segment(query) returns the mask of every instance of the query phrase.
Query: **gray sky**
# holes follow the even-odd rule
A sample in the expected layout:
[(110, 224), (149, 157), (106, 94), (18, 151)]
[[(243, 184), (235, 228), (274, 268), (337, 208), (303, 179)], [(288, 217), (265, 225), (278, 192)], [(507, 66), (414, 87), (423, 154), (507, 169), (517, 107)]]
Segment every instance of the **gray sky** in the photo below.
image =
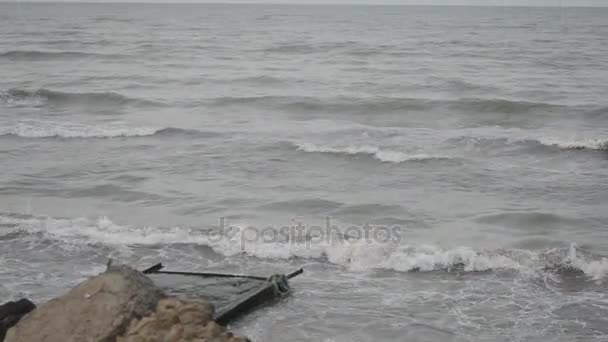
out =
[[(608, 7), (608, 0), (23, 0), (26, 1), (47, 1), (94, 2), (146, 2), (165, 3), (178, 2), (223, 3), (275, 3), (298, 4), (321, 4), (325, 3), (332, 4), (392, 4), (415, 5), (473, 5), (477, 6), (481, 5), (498, 6), (539, 6), (562, 7), (575, 7), (579, 6), (586, 7)], [(0, 1), (17, 2), (22, 0), (0, 0)]]

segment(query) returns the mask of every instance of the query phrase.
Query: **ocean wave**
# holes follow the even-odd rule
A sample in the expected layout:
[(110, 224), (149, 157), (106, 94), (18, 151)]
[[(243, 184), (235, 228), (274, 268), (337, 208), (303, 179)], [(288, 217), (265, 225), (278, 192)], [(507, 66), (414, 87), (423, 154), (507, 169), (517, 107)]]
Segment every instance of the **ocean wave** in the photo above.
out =
[(240, 106), (257, 107), (267, 109), (284, 110), (296, 112), (308, 112), (345, 113), (349, 114), (358, 113), (364, 114), (389, 112), (408, 111), (425, 111), (433, 108), (433, 101), (424, 99), (394, 98), (376, 97), (378, 98), (352, 98), (348, 97), (322, 98), (306, 96), (261, 96), (259, 97), (226, 97), (216, 98), (211, 100), (211, 105), (216, 106)]
[(225, 97), (220, 97), (209, 99), (210, 104), (216, 106), (232, 106), (237, 105), (258, 106), (281, 107), (285, 107), (289, 106), (296, 107), (300, 106), (307, 107), (308, 105), (317, 106), (322, 102), (319, 98), (304, 96), (246, 96), (242, 97), (224, 96)]
[[(35, 240), (43, 237), (71, 243), (98, 243), (123, 246), (134, 245), (159, 245), (192, 244), (210, 247), (215, 252), (226, 257), (247, 256), (270, 259), (280, 259), (305, 258), (321, 260), (357, 271), (363, 271), (379, 269), (403, 272), (484, 272), (509, 271), (532, 276), (546, 273), (560, 275), (583, 275), (590, 280), (603, 281), (608, 274), (608, 258), (592, 254), (571, 243), (568, 248), (554, 248), (540, 251), (516, 249), (480, 250), (469, 247), (444, 248), (434, 245), (403, 245), (391, 242), (383, 243), (352, 239), (332, 239), (314, 243), (310, 241), (280, 241), (276, 242), (252, 241), (250, 233), (237, 229), (236, 234), (223, 235), (217, 230), (204, 230), (185, 227), (139, 227), (116, 224), (105, 216), (94, 220), (84, 218), (66, 219), (6, 213), (0, 215), (0, 240), (23, 239), (26, 234)], [(244, 240), (238, 233), (249, 234)]]
[(317, 53), (335, 53), (359, 57), (366, 57), (378, 55), (393, 56), (400, 57), (408, 55), (419, 55), (423, 53), (415, 49), (405, 49), (393, 44), (364, 44), (354, 41), (336, 41), (332, 42), (310, 43), (305, 42), (285, 43), (279, 43), (271, 45), (261, 49), (251, 50), (254, 52), (261, 52), (269, 54), (277, 54), (290, 55), (295, 54), (299, 55)]
[(599, 139), (577, 140), (564, 140), (552, 138), (541, 138), (536, 141), (541, 144), (545, 146), (553, 147), (557, 147), (561, 149), (572, 150), (589, 150), (608, 151), (608, 139)]
[(552, 136), (546, 134), (541, 132), (527, 131), (520, 130), (516, 131), (511, 130), (509, 131), (501, 131), (467, 135), (447, 139), (445, 143), (451, 144), (470, 145), (478, 146), (484, 148), (490, 148), (494, 149), (509, 146), (518, 146), (526, 148), (538, 148), (560, 150), (577, 150), (608, 151), (608, 139), (597, 138), (593, 139), (572, 139), (560, 137), (558, 133)]
[(370, 155), (377, 160), (388, 163), (402, 163), (408, 161), (444, 160), (451, 158), (444, 156), (439, 156), (424, 154), (410, 154), (394, 150), (379, 148), (381, 147), (367, 145), (353, 146), (326, 146), (309, 143), (297, 143), (295, 145), (299, 151), (314, 153), (326, 153), (342, 155)]
[(96, 17), (92, 19), (95, 22), (104, 22), (123, 23), (129, 23), (133, 22), (133, 19), (131, 18), (123, 18), (109, 17), (99, 16), (101, 17)]
[(566, 106), (548, 103), (501, 99), (490, 99), (472, 98), (470, 99), (462, 99), (454, 101), (445, 101), (445, 105), (451, 109), (463, 111), (463, 112), (472, 111), (482, 113), (486, 113), (490, 112), (495, 113), (513, 114), (518, 113), (526, 113), (532, 111), (551, 111), (566, 107)]
[(344, 203), (320, 199), (295, 199), (297, 200), (285, 201), (281, 201), (268, 203), (258, 206), (257, 209), (263, 210), (280, 212), (287, 211), (297, 211), (301, 213), (306, 213), (310, 215), (315, 214), (329, 210), (336, 209), (342, 206)]
[[(213, 79), (213, 82), (216, 83), (236, 84), (238, 83), (250, 85), (273, 85), (277, 86), (280, 85), (284, 85), (291, 82), (289, 80), (281, 78), (264, 75), (260, 76), (242, 77), (237, 78), (223, 79)], [(298, 82), (296, 79), (294, 82)]]
[(302, 43), (302, 44), (293, 43), (291, 44), (283, 44), (271, 46), (260, 50), (255, 50), (260, 52), (269, 53), (294, 54), (307, 54), (312, 53), (318, 51), (319, 47), (315, 46), (311, 44), (306, 44)]
[[(113, 41), (106, 39), (101, 39), (81, 40), (73, 39), (75, 38), (69, 39), (65, 39), (58, 38), (60, 39), (47, 40), (43, 44), (47, 46), (58, 46), (61, 48), (67, 45), (76, 45), (76, 44), (84, 46), (93, 46), (97, 47), (111, 45)], [(114, 55), (115, 57), (119, 57), (119, 55)], [(113, 56), (111, 55), (102, 55), (105, 56)]]
[(102, 106), (133, 105), (141, 105), (160, 106), (163, 104), (158, 102), (128, 97), (114, 92), (84, 93), (78, 93), (64, 92), (45, 89), (32, 90), (16, 89), (13, 88), (6, 91), (0, 91), (0, 101), (12, 105), (27, 105), (38, 106), (48, 103), (59, 105), (98, 105)]
[(192, 131), (176, 128), (133, 127), (122, 124), (92, 125), (87, 124), (60, 122), (38, 121), (22, 121), (12, 126), (6, 127), (0, 127), (0, 136), (14, 136), (24, 138), (104, 138), (127, 137), (137, 137), (150, 136), (160, 134), (170, 135), (175, 134), (191, 134)]
[(318, 52), (326, 52), (337, 49), (344, 49), (356, 46), (358, 44), (353, 41), (337, 41), (335, 42), (326, 42), (317, 44), (309, 43), (281, 43), (266, 47), (260, 50), (253, 50), (255, 51), (267, 53), (292, 54), (308, 54)]
[(218, 106), (230, 106), (241, 105), (297, 111), (316, 112), (349, 113), (377, 113), (411, 111), (427, 111), (435, 109), (458, 111), (466, 114), (471, 113), (493, 113), (510, 114), (534, 112), (550, 112), (566, 108), (566, 106), (547, 103), (522, 101), (502, 99), (484, 99), (480, 98), (446, 99), (407, 98), (391, 97), (373, 97), (363, 98), (341, 97), (324, 98), (304, 96), (261, 96), (257, 97), (223, 97), (211, 99), (211, 105)]
[(48, 51), (26, 50), (11, 50), (11, 51), (0, 52), (0, 59), (4, 58), (5, 59), (20, 61), (41, 61), (63, 59), (73, 59), (96, 58), (119, 58), (123, 55), (113, 54), (103, 54), (90, 52), (70, 51)]
[[(207, 77), (203, 78), (192, 78), (181, 81), (182, 85), (199, 85), (203, 83), (206, 83), (214, 85), (221, 84), (228, 84), (232, 85), (237, 84), (260, 86), (267, 86), (271, 87), (284, 86), (288, 84), (301, 83), (306, 81), (300, 79), (275, 77), (267, 75), (260, 75), (258, 76), (251, 76), (233, 77), (225, 78), (221, 77), (211, 78)], [(224, 97), (220, 98), (211, 99), (211, 104), (219, 106), (225, 105), (228, 106), (232, 104), (245, 103), (248, 101), (255, 101), (253, 97), (240, 98), (234, 97)], [(195, 101), (190, 105), (208, 104), (203, 102)]]

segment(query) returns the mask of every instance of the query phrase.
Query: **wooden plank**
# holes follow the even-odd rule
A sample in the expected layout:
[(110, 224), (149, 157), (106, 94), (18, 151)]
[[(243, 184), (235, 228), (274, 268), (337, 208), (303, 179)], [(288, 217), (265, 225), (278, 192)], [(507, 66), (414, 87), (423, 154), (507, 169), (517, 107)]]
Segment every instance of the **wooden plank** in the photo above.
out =
[(225, 325), (242, 315), (249, 312), (259, 305), (266, 303), (276, 298), (274, 284), (270, 282), (263, 285), (253, 293), (247, 294), (238, 299), (233, 303), (219, 311), (213, 319), (220, 324)]
[(162, 274), (225, 278), (241, 278), (265, 281), (263, 284), (252, 292), (247, 293), (241, 296), (231, 304), (223, 308), (215, 315), (214, 320), (220, 324), (225, 325), (242, 315), (265, 303), (270, 302), (280, 296), (283, 291), (289, 291), (287, 280), (297, 276), (303, 273), (303, 269), (301, 268), (285, 276), (275, 276), (267, 278), (257, 276), (239, 275), (215, 273), (186, 272), (174, 271), (161, 271), (163, 267), (162, 263), (158, 263), (144, 270), (143, 274)]
[[(232, 304), (222, 309), (215, 315), (214, 320), (220, 324), (225, 325), (242, 315), (265, 303), (267, 303), (275, 299), (281, 294), (277, 292), (277, 285), (272, 278), (252, 293), (243, 295)], [(300, 269), (285, 276), (287, 280), (303, 273), (303, 269)]]
[(162, 274), (182, 275), (191, 276), (207, 277), (228, 278), (241, 278), (257, 280), (265, 281), (268, 278), (256, 276), (230, 274), (214, 273), (189, 272), (173, 271), (157, 271), (155, 272), (151, 272), (149, 273)]
[(147, 274), (153, 273), (157, 273), (159, 271), (164, 267), (161, 262), (156, 264), (142, 271), (142, 273)]

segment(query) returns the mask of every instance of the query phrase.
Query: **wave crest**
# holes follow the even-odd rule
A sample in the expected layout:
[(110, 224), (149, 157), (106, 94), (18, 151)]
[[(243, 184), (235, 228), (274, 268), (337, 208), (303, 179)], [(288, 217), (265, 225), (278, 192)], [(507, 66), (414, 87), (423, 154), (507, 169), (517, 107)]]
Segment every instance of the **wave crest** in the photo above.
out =
[(314, 153), (328, 153), (342, 155), (369, 155), (378, 160), (383, 162), (396, 164), (408, 161), (420, 161), (433, 160), (450, 159), (449, 157), (441, 156), (436, 156), (425, 154), (410, 154), (399, 151), (387, 149), (383, 149), (375, 146), (366, 145), (354, 146), (325, 146), (308, 143), (300, 143), (295, 145), (299, 151)]
[(478, 250), (466, 246), (446, 249), (433, 245), (403, 245), (395, 243), (377, 243), (361, 240), (333, 240), (329, 243), (313, 243), (307, 241), (266, 242), (243, 239), (238, 235), (223, 235), (213, 229), (207, 230), (193, 229), (185, 227), (139, 227), (119, 225), (104, 217), (93, 220), (84, 218), (72, 219), (60, 219), (17, 214), (0, 214), (1, 239), (24, 238), (24, 234), (36, 239), (42, 235), (52, 239), (75, 243), (101, 243), (113, 245), (154, 245), (193, 244), (211, 247), (215, 252), (227, 257), (241, 255), (270, 259), (290, 259), (295, 257), (302, 258), (319, 259), (354, 270), (369, 270), (380, 269), (404, 272), (485, 272), (505, 270), (531, 275), (546, 274), (583, 275), (591, 280), (602, 281), (608, 274), (608, 259), (588, 252), (573, 244), (568, 248), (552, 249), (541, 251), (516, 249)]
[(511, 114), (543, 111), (550, 112), (568, 107), (566, 106), (546, 103), (501, 99), (468, 98), (458, 99), (434, 99), (416, 98), (382, 97), (355, 98), (349, 97), (335, 97), (325, 98), (302, 96), (261, 96), (259, 97), (223, 97), (211, 99), (211, 104), (215, 106), (234, 106), (243, 105), (294, 111), (313, 112), (354, 113), (388, 113), (410, 111), (419, 111), (423, 112), (440, 109), (451, 111), (458, 111), (466, 114), (473, 113), (492, 113)]
[(608, 139), (600, 138), (576, 139), (559, 137), (559, 133), (552, 136), (547, 136), (542, 132), (517, 132), (505, 134), (505, 132), (498, 132), (493, 135), (487, 134), (479, 136), (471, 135), (461, 136), (447, 139), (445, 143), (450, 143), (463, 144), (467, 145), (471, 144), (480, 147), (491, 148), (507, 146), (518, 146), (526, 148), (546, 148), (565, 150), (581, 150), (608, 151)]
[(564, 140), (549, 138), (542, 138), (537, 141), (542, 145), (552, 147), (557, 147), (561, 149), (574, 150), (589, 150), (608, 151), (608, 139), (600, 139), (578, 140)]
[(11, 127), (0, 128), (0, 136), (15, 136), (25, 138), (103, 138), (126, 137), (137, 137), (150, 136), (158, 134), (172, 134), (178, 132), (188, 132), (177, 128), (132, 127), (121, 124), (105, 125), (105, 126), (76, 123), (64, 123), (40, 121), (22, 121)]

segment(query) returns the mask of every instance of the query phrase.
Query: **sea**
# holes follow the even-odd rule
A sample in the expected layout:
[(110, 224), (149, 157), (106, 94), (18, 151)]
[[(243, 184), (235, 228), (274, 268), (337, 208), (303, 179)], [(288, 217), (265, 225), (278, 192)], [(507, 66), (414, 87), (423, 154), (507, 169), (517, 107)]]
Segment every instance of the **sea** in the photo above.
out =
[(608, 8), (569, 8), (313, 5), (41, 3), (0, 3), (0, 301), (27, 297), (39, 304), (104, 270), (109, 259), (143, 269), (161, 261), (168, 270), (245, 274), (263, 276), (303, 269), (305, 273), (291, 280), (291, 294), (232, 323), (229, 328), (256, 341), (608, 341)]

